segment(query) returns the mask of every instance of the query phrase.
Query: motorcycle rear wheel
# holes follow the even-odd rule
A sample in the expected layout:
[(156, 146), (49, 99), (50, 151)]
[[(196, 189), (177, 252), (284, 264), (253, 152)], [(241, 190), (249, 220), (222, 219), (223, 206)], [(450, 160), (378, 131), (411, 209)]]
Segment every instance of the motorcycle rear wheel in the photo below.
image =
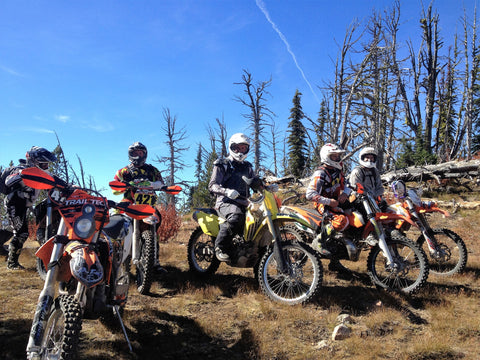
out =
[(146, 230), (141, 233), (141, 241), (140, 258), (136, 266), (136, 281), (137, 289), (140, 294), (144, 295), (149, 293), (153, 280), (154, 273), (155, 251), (155, 236), (151, 230)]
[(217, 270), (219, 268), (220, 262), (216, 257), (215, 252), (215, 238), (205, 234), (200, 226), (193, 231), (190, 237), (188, 244), (188, 262), (190, 271), (196, 275), (202, 277), (207, 277), (214, 274)]
[(261, 259), (258, 268), (258, 279), (260, 287), (265, 294), (271, 299), (278, 302), (290, 305), (305, 303), (313, 299), (321, 290), (323, 278), (323, 267), (318, 253), (305, 243), (287, 240), (282, 242), (282, 248), (291, 274), (284, 274), (279, 271), (274, 255), (273, 246), (269, 247)]
[(434, 257), (430, 252), (424, 236), (422, 235), (418, 238), (417, 242), (424, 250), (427, 255), (429, 263), (430, 273), (438, 275), (449, 276), (463, 272), (467, 263), (467, 249), (465, 244), (461, 237), (451, 230), (444, 228), (432, 229), (438, 247), (441, 254), (439, 257)]
[(82, 326), (82, 313), (80, 305), (73, 296), (67, 295), (61, 295), (55, 301), (52, 307), (45, 326), (44, 335), (41, 346), (42, 350), (41, 359), (62, 359), (66, 360), (75, 358), (77, 354), (77, 350), (80, 333)]
[(395, 236), (388, 239), (387, 243), (395, 264), (397, 268), (392, 268), (392, 266), (387, 264), (387, 260), (379, 246), (373, 247), (369, 254), (367, 261), (367, 271), (373, 283), (378, 287), (387, 290), (398, 291), (407, 294), (413, 294), (426, 284), (429, 272), (428, 264), (426, 254), (417, 244), (405, 237)]

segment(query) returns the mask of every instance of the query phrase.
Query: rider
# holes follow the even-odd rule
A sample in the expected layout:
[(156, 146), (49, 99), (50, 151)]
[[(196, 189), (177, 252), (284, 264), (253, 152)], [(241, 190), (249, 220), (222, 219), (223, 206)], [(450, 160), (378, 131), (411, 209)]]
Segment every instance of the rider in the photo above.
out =
[(32, 207), (39, 194), (40, 190), (30, 188), (24, 184), (20, 175), (20, 170), (30, 167), (37, 167), (43, 170), (47, 170), (50, 163), (56, 161), (56, 157), (54, 154), (42, 147), (34, 146), (26, 153), (26, 160), (20, 158), (18, 166), (7, 168), (9, 174), (5, 179), (5, 184), (7, 191), (4, 202), (8, 218), (13, 229), (13, 238), (10, 242), (7, 261), (7, 269), (14, 270), (25, 269), (18, 261), (23, 246), (29, 235), (27, 216), (27, 210)]
[[(114, 180), (130, 183), (140, 184), (146, 181), (149, 181), (149, 186), (155, 189), (160, 189), (165, 186), (160, 171), (152, 165), (146, 163), (147, 156), (148, 152), (146, 146), (139, 142), (134, 142), (128, 149), (128, 155), (130, 164), (118, 170), (114, 176)], [(155, 258), (155, 270), (160, 273), (166, 272), (166, 270), (159, 265), (158, 257)], [(132, 194), (129, 190), (123, 193), (125, 202), (127, 201), (133, 202)], [(116, 195), (122, 194), (122, 192), (116, 191), (112, 191)]]
[(358, 183), (359, 183), (376, 198), (382, 198), (384, 192), (384, 188), (381, 180), (380, 173), (376, 167), (377, 153), (373, 147), (364, 147), (359, 154), (359, 164), (352, 171), (349, 177), (349, 183), (352, 187), (356, 187)]
[(247, 184), (243, 181), (242, 176), (249, 178), (254, 176), (252, 164), (245, 160), (249, 151), (250, 145), (248, 137), (242, 133), (236, 133), (229, 139), (229, 155), (226, 159), (220, 158), (215, 161), (210, 181), (208, 187), (211, 193), (217, 195), (215, 207), (221, 217), (227, 220), (220, 224), (220, 229), (215, 241), (215, 249), (217, 258), (221, 261), (229, 261), (233, 255), (232, 252), (232, 240), (235, 234), (241, 233), (244, 225), (246, 208), (248, 204), (246, 198), (249, 192)]
[[(340, 157), (346, 152), (335, 144), (327, 143), (320, 149), (320, 160), (321, 164), (315, 171), (306, 191), (306, 199), (314, 202), (315, 207), (321, 215), (326, 214), (331, 216), (328, 233), (334, 230), (340, 232), (346, 229), (351, 222), (353, 223), (353, 216), (344, 212), (339, 206), (347, 201), (352, 190), (345, 185), (345, 177), (343, 173), (343, 164)], [(334, 271), (346, 271), (347, 269), (342, 266), (338, 259), (333, 258), (331, 252), (327, 249), (326, 244), (327, 240), (325, 236), (319, 236), (314, 240), (313, 247), (320, 247), (319, 251), (323, 256), (330, 259), (329, 270)]]

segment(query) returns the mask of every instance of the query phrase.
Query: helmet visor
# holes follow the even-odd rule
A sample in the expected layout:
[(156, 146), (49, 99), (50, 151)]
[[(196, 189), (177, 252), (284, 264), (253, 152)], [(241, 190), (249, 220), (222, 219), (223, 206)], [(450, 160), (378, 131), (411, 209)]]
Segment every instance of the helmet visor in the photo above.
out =
[(141, 158), (145, 155), (145, 152), (142, 150), (137, 149), (135, 150), (130, 151), (130, 156), (133, 157), (138, 158), (136, 157)]
[(49, 163), (47, 162), (38, 162), (38, 167), (43, 170), (47, 170), (49, 166)]
[(249, 151), (249, 145), (247, 144), (241, 143), (239, 144), (232, 144), (231, 149), (233, 152), (238, 153), (247, 154)]

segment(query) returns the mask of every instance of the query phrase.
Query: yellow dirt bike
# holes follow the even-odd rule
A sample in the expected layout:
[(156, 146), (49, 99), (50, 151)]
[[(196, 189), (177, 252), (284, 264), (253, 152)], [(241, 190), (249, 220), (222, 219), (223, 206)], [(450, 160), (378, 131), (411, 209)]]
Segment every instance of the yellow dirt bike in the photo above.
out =
[[(293, 228), (281, 230), (287, 222), (304, 222), (298, 216), (279, 213), (280, 201), (264, 184), (260, 178), (242, 178), (255, 193), (249, 200), (243, 234), (235, 236), (233, 240), (234, 253), (227, 265), (234, 267), (246, 268), (253, 267), (255, 275), (263, 292), (272, 300), (291, 305), (309, 301), (319, 293), (322, 285), (323, 275), (323, 270), (319, 255), (308, 245), (299, 241), (302, 236)], [(201, 276), (208, 276), (214, 274), (220, 265), (220, 261), (216, 258), (214, 242), (219, 230), (219, 225), (226, 220), (219, 217), (215, 209), (198, 208), (192, 216), (200, 225), (192, 232), (188, 245), (188, 262), (191, 271)]]

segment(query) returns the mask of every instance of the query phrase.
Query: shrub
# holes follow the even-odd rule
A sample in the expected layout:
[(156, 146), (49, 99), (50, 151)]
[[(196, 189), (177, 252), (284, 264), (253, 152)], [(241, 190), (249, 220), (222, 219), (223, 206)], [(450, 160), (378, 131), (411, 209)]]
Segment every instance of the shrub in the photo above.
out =
[(178, 215), (174, 205), (173, 204), (165, 205), (164, 204), (155, 206), (160, 213), (162, 218), (161, 223), (157, 230), (158, 240), (161, 242), (165, 242), (172, 238), (177, 234), (182, 222), (181, 216)]

